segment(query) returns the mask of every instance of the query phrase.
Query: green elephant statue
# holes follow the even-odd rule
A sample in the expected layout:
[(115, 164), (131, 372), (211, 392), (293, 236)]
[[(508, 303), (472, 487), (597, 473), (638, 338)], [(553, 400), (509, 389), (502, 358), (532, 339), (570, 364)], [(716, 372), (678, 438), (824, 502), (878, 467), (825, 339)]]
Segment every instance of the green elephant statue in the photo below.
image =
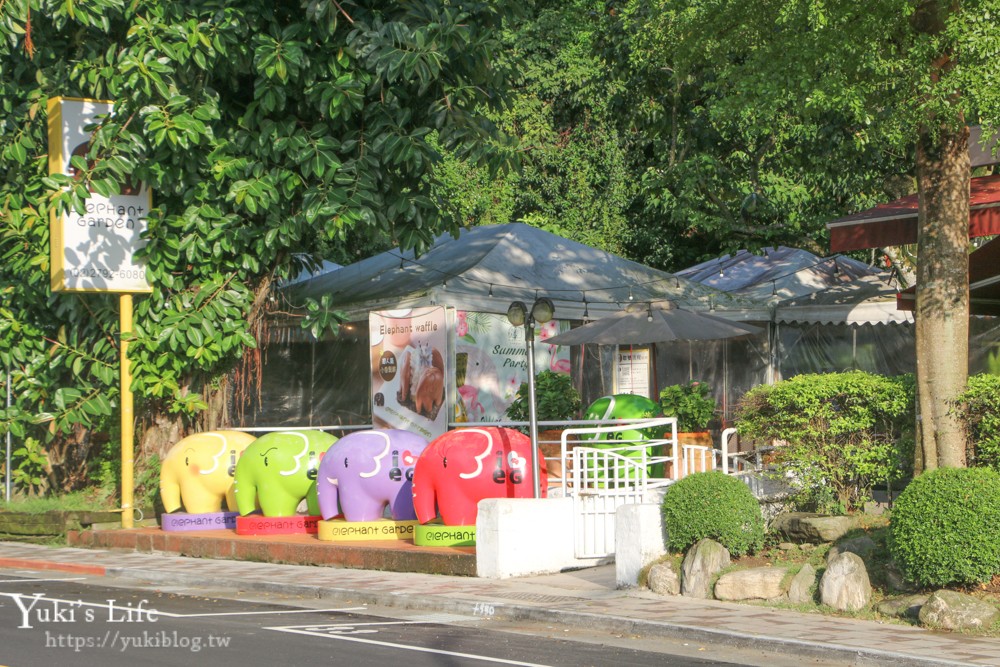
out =
[(338, 439), (334, 436), (320, 431), (280, 431), (266, 434), (253, 441), (244, 451), (237, 463), (235, 473), (235, 497), (239, 513), (244, 517), (259, 507), (264, 515), (270, 517), (282, 517), (295, 516), (297, 508), (303, 499), (307, 500), (309, 515), (314, 516), (320, 515), (316, 493), (316, 482), (320, 459), (329, 447)]
[[(626, 394), (617, 394), (602, 397), (596, 400), (588, 407), (583, 416), (583, 420), (644, 419), (660, 416), (660, 405), (645, 396)], [(613, 442), (605, 443), (595, 443), (588, 445), (597, 448), (614, 448), (619, 446), (640, 445), (642, 440), (662, 438), (662, 432), (652, 433), (642, 429), (634, 429), (603, 435), (585, 435), (580, 437), (582, 441), (598, 439), (609, 439), (627, 441), (619, 445)], [(647, 466), (647, 475), (651, 477), (663, 477), (663, 464)], [(633, 459), (641, 459), (643, 454), (641, 449), (635, 449), (623, 455)], [(645, 447), (647, 458), (656, 455), (654, 446)]]

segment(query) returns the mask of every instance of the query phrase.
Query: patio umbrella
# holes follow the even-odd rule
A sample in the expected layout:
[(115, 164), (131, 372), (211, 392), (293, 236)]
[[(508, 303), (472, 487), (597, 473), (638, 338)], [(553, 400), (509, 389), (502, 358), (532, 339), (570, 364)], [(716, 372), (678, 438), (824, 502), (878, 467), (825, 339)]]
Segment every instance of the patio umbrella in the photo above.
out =
[(590, 343), (599, 344), (639, 344), (663, 342), (678, 340), (717, 340), (761, 333), (761, 328), (698, 312), (677, 308), (667, 310), (655, 308), (650, 308), (635, 312), (623, 312), (597, 320), (545, 340), (546, 344), (571, 345)]

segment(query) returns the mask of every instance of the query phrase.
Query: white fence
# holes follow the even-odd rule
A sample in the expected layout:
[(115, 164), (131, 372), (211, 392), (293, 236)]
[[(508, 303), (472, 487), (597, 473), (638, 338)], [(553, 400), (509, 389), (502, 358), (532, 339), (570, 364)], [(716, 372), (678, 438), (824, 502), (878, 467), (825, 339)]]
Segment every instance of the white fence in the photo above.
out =
[[(613, 555), (615, 550), (615, 515), (619, 506), (647, 502), (660, 490), (691, 473), (719, 469), (728, 474), (744, 470), (749, 466), (738, 452), (728, 451), (736, 429), (727, 429), (723, 432), (719, 449), (703, 446), (678, 443), (676, 418), (659, 418), (612, 425), (569, 428), (561, 433), (559, 462), (560, 478), (549, 478), (549, 492), (574, 498), (574, 550), (577, 558), (598, 558)], [(662, 432), (663, 436), (658, 438), (648, 435)]]

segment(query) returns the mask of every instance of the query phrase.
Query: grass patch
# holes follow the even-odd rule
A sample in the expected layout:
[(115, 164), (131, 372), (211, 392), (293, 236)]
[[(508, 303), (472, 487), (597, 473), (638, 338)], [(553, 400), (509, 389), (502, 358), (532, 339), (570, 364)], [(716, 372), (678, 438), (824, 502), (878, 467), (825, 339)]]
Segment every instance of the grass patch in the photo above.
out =
[(11, 501), (0, 503), (0, 511), (35, 513), (42, 513), (50, 511), (106, 511), (116, 509), (117, 498), (114, 493), (101, 488), (91, 488), (57, 496), (37, 497), (13, 497)]

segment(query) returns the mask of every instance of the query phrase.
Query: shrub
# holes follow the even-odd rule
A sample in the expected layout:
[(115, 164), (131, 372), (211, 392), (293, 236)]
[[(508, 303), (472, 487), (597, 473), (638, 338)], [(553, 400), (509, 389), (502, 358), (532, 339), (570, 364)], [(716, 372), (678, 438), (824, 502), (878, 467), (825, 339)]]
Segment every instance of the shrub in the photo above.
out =
[(684, 551), (702, 538), (711, 538), (721, 543), (736, 557), (762, 549), (765, 529), (760, 506), (747, 485), (738, 479), (716, 471), (692, 474), (680, 480), (668, 488), (661, 506), (668, 535), (668, 548), (675, 551)]
[[(572, 378), (567, 374), (546, 370), (537, 374), (535, 380), (536, 415), (538, 421), (562, 421), (575, 418), (581, 407), (581, 397), (572, 384)], [(506, 416), (513, 421), (529, 421), (529, 384), (525, 382), (520, 385), (515, 399), (506, 410)]]
[(965, 423), (968, 435), (967, 460), (970, 467), (986, 466), (1000, 472), (1000, 376), (988, 374), (981, 374), (969, 377), (967, 391), (956, 398), (960, 408), (958, 413)]
[(928, 472), (914, 479), (899, 496), (893, 508), (890, 521), (889, 544), (890, 552), (908, 579), (922, 586), (940, 586), (986, 582), (1000, 572), (1000, 473), (988, 468), (969, 468), (965, 469), (939, 469)]
[(775, 453), (776, 473), (787, 479), (799, 494), (795, 501), (801, 508), (842, 514), (861, 508), (870, 499), (873, 486), (907, 477), (912, 473), (914, 396), (912, 375), (890, 378), (857, 371), (843, 373), (800, 375), (774, 384), (755, 387), (744, 396), (736, 411), (737, 426), (741, 436), (761, 442), (781, 442)]
[(711, 393), (711, 388), (706, 382), (692, 381), (686, 384), (671, 385), (663, 388), (660, 393), (660, 406), (664, 416), (677, 418), (678, 424), (678, 431), (685, 432), (704, 431), (715, 413), (716, 402)]

